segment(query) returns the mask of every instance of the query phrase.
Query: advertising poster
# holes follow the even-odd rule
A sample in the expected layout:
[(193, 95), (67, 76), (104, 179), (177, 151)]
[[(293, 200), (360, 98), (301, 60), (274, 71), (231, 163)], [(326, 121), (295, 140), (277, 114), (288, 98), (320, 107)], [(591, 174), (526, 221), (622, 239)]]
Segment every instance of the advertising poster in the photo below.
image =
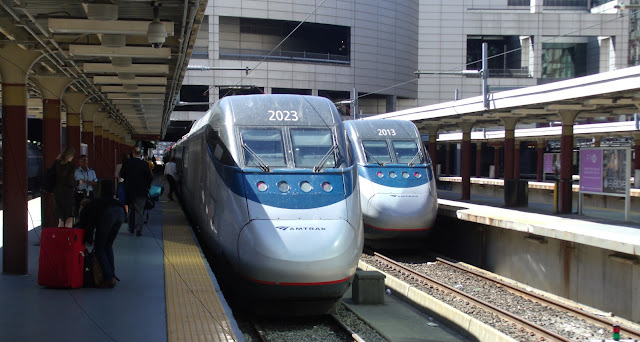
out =
[(602, 175), (603, 165), (602, 159), (603, 155), (603, 149), (581, 149), (580, 170), (580, 190), (588, 192), (603, 192), (603, 179)]
[(603, 188), (602, 192), (609, 193), (622, 194), (626, 194), (627, 183), (628, 181), (626, 172), (627, 168), (626, 151), (625, 149), (603, 149), (603, 182)]
[(560, 153), (545, 153), (544, 156), (543, 172), (546, 173), (559, 174), (560, 172)]

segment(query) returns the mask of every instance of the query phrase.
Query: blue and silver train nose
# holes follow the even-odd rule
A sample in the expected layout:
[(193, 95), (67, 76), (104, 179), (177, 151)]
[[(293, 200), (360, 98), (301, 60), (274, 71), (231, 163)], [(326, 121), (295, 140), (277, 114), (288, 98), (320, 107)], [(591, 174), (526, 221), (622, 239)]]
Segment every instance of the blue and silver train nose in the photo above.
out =
[[(242, 229), (238, 243), (238, 253), (239, 265), (236, 270), (244, 277), (257, 284), (278, 285), (285, 287), (326, 287), (334, 290), (336, 296), (342, 295), (355, 271), (363, 246), (363, 241), (360, 227), (354, 227), (344, 220), (253, 220)], [(322, 296), (328, 296), (325, 291)]]

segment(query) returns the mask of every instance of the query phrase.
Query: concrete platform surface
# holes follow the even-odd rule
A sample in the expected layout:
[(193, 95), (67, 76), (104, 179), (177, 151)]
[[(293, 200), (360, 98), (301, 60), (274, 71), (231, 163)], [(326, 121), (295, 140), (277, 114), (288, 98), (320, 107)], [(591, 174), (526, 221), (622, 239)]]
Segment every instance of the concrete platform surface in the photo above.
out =
[[(178, 210), (177, 204), (159, 203), (152, 212), (140, 238), (129, 234), (127, 224), (123, 225), (114, 243), (116, 274), (121, 281), (112, 289), (83, 288), (70, 290), (45, 288), (37, 284), (40, 232), (40, 211), (39, 198), (29, 202), (30, 216), (34, 218), (28, 234), (28, 275), (0, 275), (0, 341), (121, 341), (186, 341), (205, 340), (192, 331), (185, 331), (183, 336), (169, 336), (167, 324), (167, 298), (165, 292), (165, 259), (162, 210), (162, 205), (172, 205)], [(244, 337), (233, 320), (229, 327), (233, 332), (229, 341), (242, 341)], [(208, 273), (218, 290), (217, 282), (206, 263), (205, 277)], [(190, 323), (187, 318), (179, 319), (188, 328)], [(181, 295), (186, 298), (190, 290), (183, 286), (185, 294)], [(2, 245), (0, 245), (0, 262), (2, 262)], [(228, 307), (223, 303), (226, 312), (230, 314)]]

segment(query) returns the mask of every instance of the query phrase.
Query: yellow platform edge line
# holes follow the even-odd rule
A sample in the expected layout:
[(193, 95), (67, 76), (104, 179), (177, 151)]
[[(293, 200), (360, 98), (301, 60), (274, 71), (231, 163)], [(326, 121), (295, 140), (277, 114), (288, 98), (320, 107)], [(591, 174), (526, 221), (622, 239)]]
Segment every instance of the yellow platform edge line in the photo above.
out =
[(180, 211), (163, 212), (163, 242), (165, 253), (164, 263), (165, 275), (165, 287), (167, 322), (167, 334), (169, 342), (178, 341), (237, 341), (230, 324), (218, 297), (204, 260), (188, 226), (184, 224), (170, 224), (178, 221), (176, 216), (180, 215), (181, 221), (185, 221)]

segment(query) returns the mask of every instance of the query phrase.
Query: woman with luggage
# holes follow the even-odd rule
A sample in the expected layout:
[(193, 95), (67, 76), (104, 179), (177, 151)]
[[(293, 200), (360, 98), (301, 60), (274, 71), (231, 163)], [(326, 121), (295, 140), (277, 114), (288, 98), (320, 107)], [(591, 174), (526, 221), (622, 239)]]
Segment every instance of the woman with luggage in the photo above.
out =
[(114, 256), (112, 247), (123, 222), (126, 212), (124, 205), (119, 201), (113, 198), (113, 190), (109, 187), (105, 187), (102, 192), (100, 197), (93, 200), (84, 199), (81, 205), (79, 220), (74, 227), (85, 229), (84, 241), (88, 246), (94, 245), (93, 252), (101, 267), (104, 278), (104, 283), (97, 286), (112, 288), (116, 285), (117, 278), (115, 272)]

